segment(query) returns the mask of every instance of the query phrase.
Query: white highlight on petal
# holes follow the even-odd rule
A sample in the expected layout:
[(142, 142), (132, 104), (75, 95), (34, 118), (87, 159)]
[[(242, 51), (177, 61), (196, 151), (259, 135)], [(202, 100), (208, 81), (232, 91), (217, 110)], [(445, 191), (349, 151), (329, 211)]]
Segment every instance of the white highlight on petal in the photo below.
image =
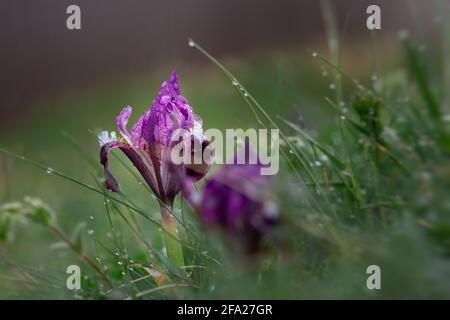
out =
[(115, 132), (113, 131), (110, 132), (106, 131), (102, 131), (98, 136), (98, 142), (100, 147), (102, 147), (106, 144), (111, 142), (118, 141), (118, 139)]
[(203, 123), (202, 119), (199, 116), (195, 115), (194, 116), (194, 123), (193, 128), (190, 129), (190, 133), (197, 139), (200, 141), (202, 141), (206, 139), (206, 136), (204, 136), (203, 131), (202, 125)]

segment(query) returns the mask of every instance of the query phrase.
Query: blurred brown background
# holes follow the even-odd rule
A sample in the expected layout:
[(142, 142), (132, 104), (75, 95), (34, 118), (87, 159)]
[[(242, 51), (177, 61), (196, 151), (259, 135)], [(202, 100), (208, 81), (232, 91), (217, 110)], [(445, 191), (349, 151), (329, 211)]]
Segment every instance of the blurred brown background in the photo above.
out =
[[(87, 87), (91, 84), (115, 77), (150, 72), (154, 67), (171, 60), (183, 60), (192, 63), (201, 63), (205, 60), (187, 46), (187, 38), (191, 36), (217, 56), (236, 54), (262, 49), (277, 50), (290, 47), (304, 46), (314, 39), (325, 39), (324, 30), (319, 0), (279, 0), (275, 1), (241, 0), (214, 1), (210, 0), (146, 0), (124, 0), (120, 1), (102, 0), (41, 0), (37, 1), (17, 0), (1, 0), (0, 37), (1, 41), (0, 76), (1, 99), (0, 124), (4, 129), (29, 111), (35, 102), (44, 97), (58, 95)], [(367, 37), (365, 22), (367, 5), (378, 4), (382, 10), (382, 34), (389, 34), (406, 27), (411, 28), (414, 23), (414, 15), (423, 15), (427, 8), (426, 1), (402, 0), (391, 1), (339, 0), (334, 2), (341, 20), (349, 16), (347, 41), (352, 42), (362, 36)], [(81, 8), (82, 31), (70, 31), (66, 29), (66, 9), (69, 4), (78, 4)], [(420, 5), (423, 9), (410, 10), (411, 4)]]

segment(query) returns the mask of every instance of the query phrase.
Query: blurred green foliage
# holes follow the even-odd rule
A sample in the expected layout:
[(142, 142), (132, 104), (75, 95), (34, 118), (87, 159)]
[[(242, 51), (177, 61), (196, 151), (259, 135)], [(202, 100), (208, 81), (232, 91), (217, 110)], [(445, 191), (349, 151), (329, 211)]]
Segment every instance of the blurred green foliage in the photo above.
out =
[[(244, 257), (225, 235), (207, 232), (201, 227), (196, 215), (178, 198), (175, 214), (183, 221), (180, 231), (185, 246), (186, 272), (182, 272), (165, 257), (161, 227), (148, 219), (159, 219), (158, 204), (139, 181), (135, 172), (117, 152), (111, 164), (124, 193), (111, 198), (57, 176), (54, 172), (60, 172), (101, 190), (102, 177), (95, 134), (99, 129), (115, 129), (114, 118), (125, 104), (133, 105), (135, 118), (149, 106), (161, 80), (166, 78), (170, 68), (163, 68), (150, 77), (120, 79), (70, 96), (42, 102), (37, 108), (38, 112), (1, 136), (1, 146), (48, 166), (46, 171), (1, 154), (1, 194), (4, 204), (0, 211), (0, 279), (0, 298), (99, 298), (103, 299), (144, 298), (450, 298), (450, 204), (448, 198), (450, 187), (449, 145), (450, 141), (445, 105), (432, 89), (443, 84), (428, 74), (424, 57), (409, 38), (405, 44), (406, 62), (378, 72), (378, 78), (370, 78), (371, 72), (352, 75), (366, 80), (348, 79), (324, 60), (293, 52), (247, 56), (245, 60), (226, 59), (222, 62), (239, 75), (239, 80), (288, 136), (282, 147), (286, 155), (280, 172), (273, 182), (281, 214), (281, 223), (267, 241), (264, 252), (255, 257)], [(251, 110), (234, 90), (232, 84), (214, 68), (190, 68), (180, 63), (181, 86), (184, 95), (204, 121), (205, 128), (245, 128), (259, 126)], [(83, 292), (71, 292), (65, 288), (65, 267), (70, 264), (83, 264)], [(366, 286), (366, 267), (374, 263), (382, 269), (382, 290), (369, 291)], [(90, 256), (112, 282), (113, 288), (80, 259), (82, 253)], [(66, 229), (69, 241), (61, 242), (46, 226), (54, 226), (57, 218), (61, 231)], [(362, 68), (368, 63), (361, 58)]]

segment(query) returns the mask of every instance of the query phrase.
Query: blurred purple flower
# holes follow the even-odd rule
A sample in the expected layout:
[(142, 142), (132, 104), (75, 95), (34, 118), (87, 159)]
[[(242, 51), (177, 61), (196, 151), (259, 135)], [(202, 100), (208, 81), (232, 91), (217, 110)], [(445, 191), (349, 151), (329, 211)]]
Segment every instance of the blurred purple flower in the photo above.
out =
[[(99, 136), (99, 142), (101, 147), (100, 160), (104, 168), (105, 182), (105, 188), (115, 192), (119, 190), (118, 183), (108, 168), (108, 157), (110, 149), (120, 148), (138, 170), (156, 196), (164, 203), (171, 206), (176, 195), (180, 190), (179, 173), (175, 174), (180, 168), (172, 164), (169, 155), (174, 142), (171, 142), (172, 134), (176, 129), (183, 129), (190, 133), (190, 140), (199, 142), (203, 147), (209, 143), (203, 135), (201, 118), (194, 114), (186, 99), (181, 95), (177, 73), (173, 71), (169, 79), (161, 84), (161, 88), (151, 106), (137, 121), (129, 132), (127, 125), (133, 109), (129, 106), (124, 107), (116, 119), (117, 126), (122, 138), (118, 139), (115, 133), (102, 132)], [(196, 180), (200, 179), (209, 171), (209, 166), (205, 164), (199, 165), (183, 165), (182, 168), (185, 175)]]
[(240, 240), (248, 254), (255, 252), (259, 249), (262, 237), (267, 233), (278, 220), (278, 214), (277, 207), (271, 196), (269, 188), (269, 176), (260, 175), (260, 171), (262, 166), (259, 161), (255, 164), (250, 164), (249, 160), (251, 151), (250, 146), (248, 142), (240, 152), (245, 152), (245, 164), (237, 164), (238, 154), (232, 164), (226, 164), (213, 175), (205, 184), (200, 194), (194, 192), (193, 180), (183, 183), (183, 195), (198, 213), (201, 220), (208, 226), (221, 228)]

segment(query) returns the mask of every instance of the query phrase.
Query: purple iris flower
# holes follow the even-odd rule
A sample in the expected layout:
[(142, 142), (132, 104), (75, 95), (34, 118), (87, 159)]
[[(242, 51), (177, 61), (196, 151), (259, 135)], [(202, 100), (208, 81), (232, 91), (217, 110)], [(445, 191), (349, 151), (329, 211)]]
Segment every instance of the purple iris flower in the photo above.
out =
[[(181, 93), (177, 74), (174, 70), (168, 80), (162, 83), (161, 88), (151, 106), (128, 131), (127, 125), (133, 109), (129, 106), (124, 107), (116, 119), (117, 128), (122, 136), (119, 140), (114, 132), (102, 132), (99, 136), (99, 142), (101, 146), (100, 160), (104, 168), (105, 186), (110, 191), (118, 192), (119, 188), (117, 181), (108, 169), (108, 156), (111, 149), (118, 148), (124, 153), (138, 170), (152, 191), (165, 205), (172, 206), (175, 196), (180, 190), (181, 183), (179, 179), (179, 167), (172, 164), (170, 158), (170, 152), (175, 143), (171, 139), (174, 132), (179, 129), (183, 129), (190, 134), (190, 139), (197, 142), (204, 147), (209, 143), (203, 135), (201, 118), (194, 114), (191, 107)], [(185, 175), (195, 180), (201, 179), (209, 169), (207, 163), (198, 165), (181, 165)]]
[[(207, 226), (220, 228), (228, 232), (242, 244), (247, 253), (253, 253), (258, 250), (263, 236), (270, 231), (278, 219), (278, 210), (269, 189), (269, 177), (260, 174), (262, 166), (258, 161), (254, 165), (249, 161), (252, 150), (247, 142), (240, 153), (244, 152), (245, 164), (238, 164), (239, 152), (235, 158), (234, 164), (227, 164), (222, 167), (206, 182), (200, 194), (194, 192), (193, 180), (183, 184), (183, 195), (198, 213), (200, 218)], [(256, 159), (256, 155), (252, 155), (253, 159)]]

